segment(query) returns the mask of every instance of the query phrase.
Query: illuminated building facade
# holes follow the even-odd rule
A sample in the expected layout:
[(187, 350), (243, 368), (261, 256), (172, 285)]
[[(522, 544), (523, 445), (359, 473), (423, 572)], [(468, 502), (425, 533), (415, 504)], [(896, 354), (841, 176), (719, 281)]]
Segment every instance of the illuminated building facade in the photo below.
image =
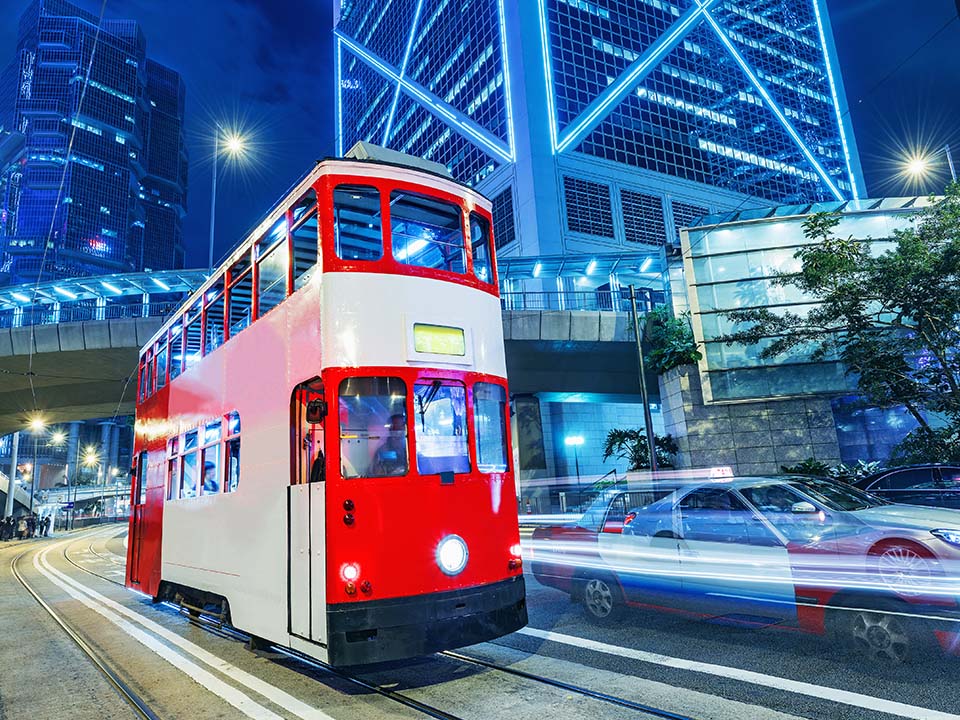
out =
[(655, 261), (647, 269), (653, 279), (662, 271), (659, 247), (678, 243), (678, 229), (707, 213), (766, 205), (856, 199), (864, 188), (824, 0), (532, 0), (512, 3), (505, 0), (342, 0), (335, 30), (338, 88), (338, 145), (341, 152), (360, 139), (441, 162), (460, 180), (477, 187), (494, 201), (497, 244), (505, 255), (575, 254), (624, 249), (647, 251)]
[(4, 277), (10, 284), (133, 270), (183, 267), (182, 222), (185, 209), (186, 161), (183, 132), (183, 86), (177, 73), (146, 58), (146, 41), (137, 23), (129, 20), (105, 20), (98, 33), (98, 18), (62, 0), (34, 0), (21, 16), (15, 57), (2, 76), (0, 115), (3, 126), (26, 137), (21, 161), (6, 173), (7, 201), (2, 241)]

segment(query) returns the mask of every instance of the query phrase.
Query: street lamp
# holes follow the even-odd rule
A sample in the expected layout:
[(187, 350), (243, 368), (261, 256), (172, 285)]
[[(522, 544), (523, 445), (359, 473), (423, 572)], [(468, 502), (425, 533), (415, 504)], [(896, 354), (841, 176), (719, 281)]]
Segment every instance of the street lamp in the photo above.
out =
[(38, 462), (38, 452), (40, 435), (46, 428), (46, 423), (40, 415), (36, 415), (28, 422), (28, 427), (34, 436), (34, 454), (31, 475), (30, 504), (30, 513), (33, 514), (34, 510), (34, 498), (36, 490), (39, 473)]
[(582, 499), (578, 453), (578, 448), (584, 444), (584, 437), (577, 435), (579, 436), (567, 436), (564, 440), (564, 444), (569, 447), (573, 447), (575, 459), (575, 466), (577, 481), (578, 510), (582, 511)]
[(932, 153), (924, 155), (913, 155), (907, 159), (904, 168), (904, 173), (918, 181), (924, 178), (931, 169), (932, 162), (936, 157), (942, 153), (946, 158), (950, 172), (951, 178), (953, 182), (957, 182), (957, 174), (949, 144), (945, 144), (939, 149)]
[(240, 157), (246, 152), (247, 139), (237, 131), (227, 131), (218, 122), (215, 127), (213, 147), (213, 162), (209, 242), (208, 267), (212, 268), (214, 263), (214, 242), (218, 161), (221, 151), (234, 158)]
[(83, 465), (88, 468), (97, 467), (97, 482), (101, 487), (101, 498), (100, 502), (101, 522), (102, 522), (104, 499), (104, 485), (101, 481), (102, 468), (101, 465), (101, 459), (97, 451), (96, 445), (88, 445), (84, 450)]

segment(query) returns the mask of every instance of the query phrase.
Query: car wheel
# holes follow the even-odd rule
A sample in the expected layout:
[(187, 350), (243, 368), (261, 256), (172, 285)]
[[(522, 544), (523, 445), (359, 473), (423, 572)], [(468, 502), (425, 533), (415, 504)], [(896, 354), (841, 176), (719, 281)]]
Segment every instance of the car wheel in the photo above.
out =
[(874, 553), (875, 569), (882, 583), (891, 590), (901, 595), (909, 596), (921, 594), (932, 586), (938, 573), (935, 561), (917, 548), (907, 544), (883, 546)]
[(592, 619), (600, 621), (608, 621), (617, 617), (621, 608), (621, 600), (619, 587), (612, 581), (605, 578), (593, 577), (587, 579), (583, 587), (583, 600), (585, 608)]
[(878, 665), (895, 666), (929, 659), (935, 651), (935, 640), (932, 631), (919, 620), (901, 615), (892, 604), (889, 610), (856, 609), (835, 611), (836, 615), (833, 625), (841, 641), (872, 662)]

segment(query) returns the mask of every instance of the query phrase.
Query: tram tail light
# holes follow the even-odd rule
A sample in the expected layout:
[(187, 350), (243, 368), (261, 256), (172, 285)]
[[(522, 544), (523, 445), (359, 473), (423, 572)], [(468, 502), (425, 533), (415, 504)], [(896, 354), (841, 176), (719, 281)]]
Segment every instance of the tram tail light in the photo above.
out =
[(355, 583), (351, 582), (347, 582), (345, 585), (345, 590), (346, 594), (352, 596), (356, 594), (356, 587)]

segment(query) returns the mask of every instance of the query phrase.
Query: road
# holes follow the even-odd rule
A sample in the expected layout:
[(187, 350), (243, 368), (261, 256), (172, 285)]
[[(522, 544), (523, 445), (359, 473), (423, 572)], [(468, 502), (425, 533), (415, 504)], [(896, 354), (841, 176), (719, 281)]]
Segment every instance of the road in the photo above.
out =
[[(113, 526), (0, 548), (0, 719), (97, 718), (136, 717), (106, 679), (11, 573), (14, 560), (25, 581), (160, 718), (310, 718), (316, 720), (420, 718), (424, 713), (323, 670), (274, 652), (253, 653), (241, 641), (198, 627), (170, 606), (154, 603), (109, 581), (122, 581), (125, 528)], [(771, 630), (747, 631), (647, 611), (635, 612), (613, 626), (594, 626), (564, 594), (541, 586), (528, 576), (530, 626), (520, 633), (462, 650), (464, 654), (698, 720), (880, 718), (908, 717), (941, 720), (960, 710), (960, 661), (945, 661), (906, 672), (863, 668), (858, 660), (817, 639)], [(436, 654), (416, 661), (362, 669), (359, 679), (440, 711), (439, 717), (485, 720), (646, 718), (652, 715)]]

